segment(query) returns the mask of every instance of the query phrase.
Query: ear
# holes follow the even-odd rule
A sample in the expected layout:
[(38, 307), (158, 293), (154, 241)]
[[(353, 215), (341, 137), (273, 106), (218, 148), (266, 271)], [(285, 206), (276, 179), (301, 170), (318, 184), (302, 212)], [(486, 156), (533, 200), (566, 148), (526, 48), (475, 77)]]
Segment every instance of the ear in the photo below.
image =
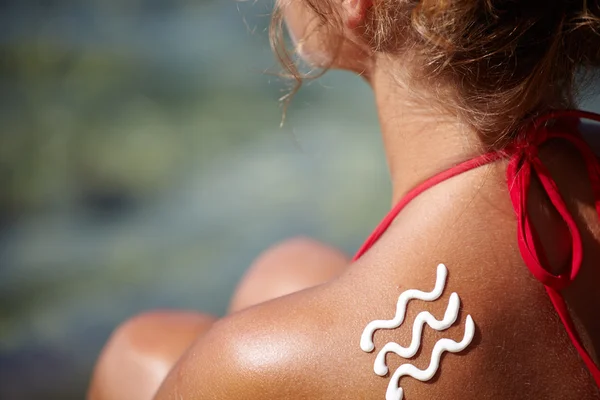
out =
[(346, 26), (350, 29), (354, 29), (358, 27), (364, 21), (367, 14), (368, 9), (373, 5), (373, 0), (343, 0), (342, 4), (344, 12), (344, 21)]

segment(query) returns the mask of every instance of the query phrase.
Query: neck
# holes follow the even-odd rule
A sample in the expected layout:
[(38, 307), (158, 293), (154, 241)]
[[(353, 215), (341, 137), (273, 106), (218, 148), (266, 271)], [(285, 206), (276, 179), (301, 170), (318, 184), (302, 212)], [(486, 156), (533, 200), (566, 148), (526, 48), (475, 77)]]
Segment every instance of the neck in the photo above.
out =
[(385, 68), (378, 68), (369, 78), (375, 94), (386, 155), (391, 177), (393, 193), (393, 204), (397, 202), (410, 190), (428, 178), (450, 167), (482, 152), (481, 141), (473, 130), (461, 123), (457, 117), (450, 115), (439, 107), (434, 106), (439, 102), (433, 95), (405, 87), (390, 75), (382, 72)]

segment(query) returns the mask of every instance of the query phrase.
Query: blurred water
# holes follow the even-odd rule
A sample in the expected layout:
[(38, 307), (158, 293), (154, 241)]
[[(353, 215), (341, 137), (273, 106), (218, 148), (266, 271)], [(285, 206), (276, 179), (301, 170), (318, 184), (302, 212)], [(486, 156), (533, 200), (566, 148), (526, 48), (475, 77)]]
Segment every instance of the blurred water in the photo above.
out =
[(127, 1), (119, 2), (36, 1), (2, 2), (0, 17), (0, 116), (3, 128), (0, 137), (0, 175), (5, 189), (0, 196), (0, 399), (82, 398), (95, 357), (112, 329), (127, 317), (151, 307), (182, 307), (222, 314), (236, 281), (253, 258), (268, 245), (289, 236), (304, 234), (327, 240), (351, 252), (387, 208), (387, 179), (370, 92), (359, 80), (340, 73), (308, 87), (297, 97), (284, 130), (278, 127), (282, 115), (276, 100), (286, 89), (280, 80), (261, 72), (274, 65), (265, 33), (267, 4), (206, 1)]

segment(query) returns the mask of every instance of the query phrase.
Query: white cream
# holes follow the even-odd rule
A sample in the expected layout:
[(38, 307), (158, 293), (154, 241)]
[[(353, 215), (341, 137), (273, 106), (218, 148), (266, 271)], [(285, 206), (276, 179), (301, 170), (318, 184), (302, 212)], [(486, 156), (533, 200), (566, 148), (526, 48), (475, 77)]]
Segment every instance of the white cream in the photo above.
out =
[(376, 358), (374, 365), (374, 372), (378, 375), (383, 376), (388, 373), (388, 368), (386, 364), (386, 355), (393, 352), (403, 358), (411, 358), (416, 354), (420, 346), (423, 329), (425, 324), (429, 325), (433, 329), (437, 331), (442, 331), (448, 329), (456, 320), (458, 316), (460, 304), (460, 300), (457, 293), (452, 293), (450, 297), (448, 305), (443, 320), (437, 320), (431, 313), (424, 311), (418, 314), (413, 324), (412, 339), (409, 347), (405, 347), (393, 342), (388, 343), (381, 349)]
[[(424, 311), (418, 314), (413, 324), (411, 343), (407, 348), (393, 342), (386, 344), (377, 355), (374, 364), (374, 371), (377, 375), (384, 376), (389, 372), (386, 362), (387, 353), (394, 353), (403, 358), (411, 358), (417, 353), (421, 343), (423, 331), (425, 324), (437, 331), (444, 331), (457, 321), (460, 305), (460, 299), (457, 293), (452, 293), (443, 319), (438, 321), (431, 313)], [(420, 370), (410, 363), (403, 364), (395, 371), (390, 380), (386, 394), (386, 400), (403, 400), (403, 390), (399, 385), (401, 377), (408, 376), (421, 381), (429, 381), (438, 371), (441, 357), (444, 352), (456, 353), (464, 350), (471, 343), (474, 336), (475, 326), (472, 318), (469, 314), (466, 318), (464, 337), (460, 342), (445, 338), (440, 339), (435, 345), (432, 352), (430, 364), (426, 370)], [(437, 268), (437, 276), (434, 289), (429, 293), (414, 289), (407, 290), (400, 295), (397, 303), (395, 317), (391, 320), (376, 320), (369, 323), (363, 331), (360, 342), (361, 349), (366, 352), (370, 352), (374, 350), (373, 334), (377, 329), (395, 329), (403, 323), (405, 318), (408, 302), (413, 299), (417, 299), (425, 301), (434, 301), (440, 298), (445, 288), (448, 271), (444, 264), (439, 264)]]
[(439, 264), (437, 268), (437, 277), (434, 289), (430, 292), (424, 292), (420, 290), (412, 289), (403, 292), (399, 297), (397, 304), (395, 317), (391, 320), (376, 320), (369, 323), (364, 330), (361, 337), (360, 344), (361, 349), (366, 352), (370, 352), (374, 350), (373, 336), (375, 331), (379, 329), (393, 329), (397, 328), (403, 323), (405, 316), (408, 302), (413, 299), (417, 299), (425, 301), (435, 301), (440, 297), (444, 289), (448, 272), (445, 264)]
[(421, 381), (428, 381), (437, 373), (439, 366), (441, 357), (444, 352), (456, 353), (465, 350), (467, 346), (471, 343), (474, 336), (475, 329), (475, 325), (472, 318), (469, 314), (466, 318), (465, 331), (463, 338), (460, 343), (446, 338), (440, 339), (436, 344), (432, 352), (431, 361), (427, 369), (421, 370), (410, 364), (403, 364), (397, 369), (391, 378), (386, 394), (386, 400), (401, 400), (403, 397), (403, 390), (399, 385), (400, 378), (404, 376), (409, 376)]

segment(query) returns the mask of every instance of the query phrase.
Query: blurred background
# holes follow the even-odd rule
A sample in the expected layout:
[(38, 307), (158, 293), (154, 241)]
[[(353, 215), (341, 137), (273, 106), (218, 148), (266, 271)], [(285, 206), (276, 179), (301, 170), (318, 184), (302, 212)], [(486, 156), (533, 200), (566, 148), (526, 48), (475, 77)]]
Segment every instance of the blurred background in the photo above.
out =
[(294, 235), (310, 235), (353, 252), (389, 205), (387, 177), (371, 95), (364, 82), (347, 74), (333, 74), (304, 88), (294, 100), (284, 127), (280, 128), (282, 112), (278, 99), (289, 90), (288, 83), (263, 71), (278, 69), (268, 46), (269, 1), (195, 0), (0, 0), (0, 399), (82, 399), (95, 358), (113, 328), (129, 316), (147, 309), (168, 307), (189, 308), (222, 314), (239, 277), (258, 253), (275, 242)]
[[(0, 0), (0, 399), (83, 399), (95, 358), (114, 327), (128, 317), (146, 309), (171, 307), (197, 309), (221, 315), (238, 279), (255, 256), (272, 243), (294, 235), (309, 235), (353, 252), (388, 208), (389, 188), (372, 97), (364, 82), (348, 74), (334, 72), (302, 89), (292, 103), (285, 126), (280, 129), (281, 111), (277, 99), (287, 91), (287, 83), (263, 71), (277, 69), (268, 45), (267, 28), (271, 4), (265, 1), (195, 0)], [(584, 107), (599, 111), (598, 100), (587, 99)]]

